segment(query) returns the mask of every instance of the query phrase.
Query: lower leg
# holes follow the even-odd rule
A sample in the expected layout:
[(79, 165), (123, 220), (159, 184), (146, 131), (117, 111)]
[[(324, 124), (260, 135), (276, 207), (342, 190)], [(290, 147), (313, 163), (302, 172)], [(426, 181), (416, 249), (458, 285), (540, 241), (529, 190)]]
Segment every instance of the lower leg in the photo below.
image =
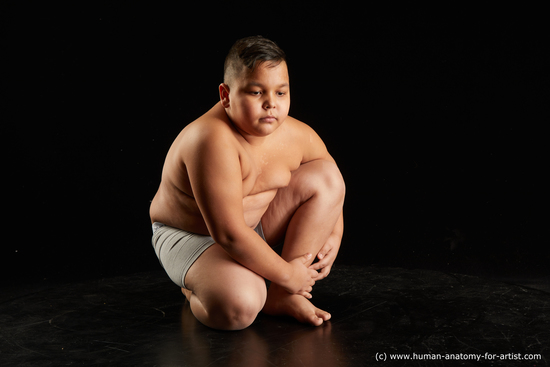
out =
[(342, 211), (341, 205), (333, 205), (320, 195), (313, 197), (297, 209), (289, 223), (285, 237), (281, 257), (287, 261), (292, 260), (306, 253), (311, 253), (312, 255), (309, 265), (314, 261), (316, 256), (331, 235)]
[[(279, 243), (284, 237), (284, 244), (281, 256), (288, 261), (292, 260), (307, 253), (317, 254), (332, 233), (341, 216), (345, 193), (345, 187), (339, 171), (334, 163), (326, 161), (315, 161), (305, 164), (293, 173), (291, 181), (288, 187), (280, 190), (262, 221), (268, 243)], [(310, 259), (313, 263), (314, 256)]]
[[(288, 227), (281, 256), (288, 261), (306, 253), (312, 253), (311, 262), (325, 243), (331, 233), (339, 215), (339, 210), (334, 210), (338, 215), (335, 219), (330, 215), (323, 216), (319, 213), (332, 213), (321, 210), (323, 206), (321, 200), (313, 197), (297, 210), (291, 220)], [(289, 294), (286, 290), (276, 284), (272, 283), (268, 291), (266, 304), (262, 311), (271, 315), (287, 315), (295, 318), (300, 322), (318, 326), (332, 317), (329, 313), (316, 307), (307, 299), (300, 295)]]
[[(315, 162), (317, 163), (302, 166), (303, 170), (294, 177), (289, 187), (283, 191), (274, 206), (284, 206), (293, 201), (299, 201), (298, 208), (292, 212), (289, 220), (283, 222), (287, 224), (283, 248), (281, 256), (287, 261), (292, 260), (306, 253), (312, 253), (312, 261), (332, 233), (341, 215), (344, 197), (343, 181), (336, 167), (329, 162)], [(330, 319), (331, 314), (317, 308), (302, 296), (290, 294), (276, 284), (271, 284), (263, 311), (268, 314), (275, 315), (289, 315), (301, 322), (307, 323), (317, 326)], [(325, 167), (327, 163), (330, 167)]]

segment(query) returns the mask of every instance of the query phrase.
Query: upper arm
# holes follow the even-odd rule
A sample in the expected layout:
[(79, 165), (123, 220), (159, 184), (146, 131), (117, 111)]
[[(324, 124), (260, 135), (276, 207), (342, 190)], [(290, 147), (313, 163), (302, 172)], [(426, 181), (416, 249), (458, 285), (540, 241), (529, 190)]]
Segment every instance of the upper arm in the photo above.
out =
[(233, 139), (229, 139), (225, 132), (212, 130), (198, 133), (192, 144), (188, 147), (185, 156), (185, 163), (194, 197), (211, 235), (215, 241), (223, 245), (231, 241), (235, 231), (246, 226), (244, 219), (242, 201), (243, 197), (242, 180), (242, 173), (238, 149)]

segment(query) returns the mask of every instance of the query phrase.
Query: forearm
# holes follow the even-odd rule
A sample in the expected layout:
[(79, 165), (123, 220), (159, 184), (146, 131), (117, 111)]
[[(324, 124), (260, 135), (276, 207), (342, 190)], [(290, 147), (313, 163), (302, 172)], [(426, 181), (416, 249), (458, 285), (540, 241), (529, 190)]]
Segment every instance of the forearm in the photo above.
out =
[(233, 259), (242, 265), (274, 283), (282, 285), (287, 283), (291, 275), (291, 269), (288, 262), (283, 259), (253, 230), (247, 227), (239, 231), (232, 236), (218, 242), (228, 253)]

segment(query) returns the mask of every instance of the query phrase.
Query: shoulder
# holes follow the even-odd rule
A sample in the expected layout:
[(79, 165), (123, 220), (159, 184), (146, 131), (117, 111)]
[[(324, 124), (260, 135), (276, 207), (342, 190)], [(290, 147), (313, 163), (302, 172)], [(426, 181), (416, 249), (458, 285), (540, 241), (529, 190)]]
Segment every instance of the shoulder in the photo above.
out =
[(300, 140), (302, 144), (307, 144), (305, 145), (314, 144), (323, 144), (322, 140), (314, 129), (309, 125), (299, 120), (289, 116), (285, 122), (287, 126), (294, 138)]
[(173, 142), (166, 156), (164, 170), (165, 173), (184, 172), (188, 175), (196, 174), (199, 172), (207, 171), (211, 173), (217, 169), (223, 168), (224, 165), (234, 167), (238, 166), (242, 153), (242, 149), (238, 143), (230, 126), (219, 116), (211, 113), (213, 109), (186, 126), (179, 134)]
[(290, 129), (296, 134), (304, 134), (315, 133), (313, 129), (307, 124), (297, 119), (290, 116), (288, 116), (285, 121), (285, 123), (288, 127)]
[(234, 131), (225, 114), (220, 114), (215, 107), (185, 127), (174, 142), (179, 146), (179, 150), (186, 155), (195, 155), (197, 151), (204, 150), (236, 148), (238, 146)]
[(229, 135), (233, 135), (233, 129), (224, 111), (217, 105), (206, 113), (188, 125), (181, 133), (188, 135), (192, 138), (197, 139), (205, 139), (209, 137), (217, 138)]
[(330, 155), (328, 153), (325, 145), (321, 138), (312, 127), (305, 123), (289, 116), (285, 122), (288, 123), (288, 128), (294, 139), (301, 149), (303, 157), (302, 159), (302, 163), (317, 159), (329, 159)]

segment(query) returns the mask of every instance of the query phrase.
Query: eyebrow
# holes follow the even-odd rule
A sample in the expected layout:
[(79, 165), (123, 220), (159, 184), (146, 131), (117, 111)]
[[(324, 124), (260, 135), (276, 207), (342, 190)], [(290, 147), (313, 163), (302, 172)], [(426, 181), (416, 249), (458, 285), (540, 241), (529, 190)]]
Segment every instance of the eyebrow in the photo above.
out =
[[(264, 88), (263, 87), (265, 86), (261, 83), (252, 81), (248, 83), (247, 82), (246, 87), (255, 86)], [(284, 83), (276, 87), (278, 88), (282, 88), (290, 86), (289, 85), (288, 83)]]

